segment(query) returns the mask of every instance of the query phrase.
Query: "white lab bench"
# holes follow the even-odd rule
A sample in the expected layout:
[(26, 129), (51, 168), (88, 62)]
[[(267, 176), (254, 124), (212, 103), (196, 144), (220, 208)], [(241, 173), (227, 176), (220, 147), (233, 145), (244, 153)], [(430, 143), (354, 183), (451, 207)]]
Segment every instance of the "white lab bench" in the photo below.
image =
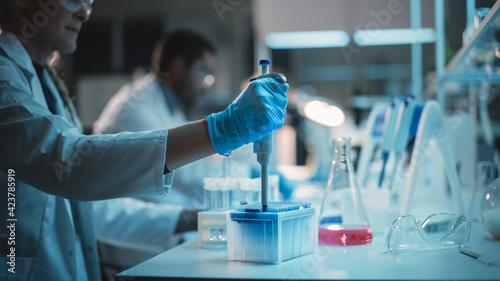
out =
[[(386, 234), (382, 233), (374, 236), (371, 245), (341, 247), (320, 245), (316, 253), (289, 260), (277, 265), (245, 262), (228, 261), (225, 247), (206, 249), (199, 249), (196, 241), (189, 241), (140, 264), (122, 272), (115, 277), (119, 280), (177, 280), (181, 279), (224, 280), (343, 280), (500, 280), (500, 266), (488, 266), (480, 263), (476, 260), (461, 253), (456, 248), (447, 250), (392, 254), (386, 253), (384, 246)], [(470, 240), (468, 246), (474, 251), (500, 260), (500, 240), (495, 240), (485, 229), (481, 223), (473, 222)]]

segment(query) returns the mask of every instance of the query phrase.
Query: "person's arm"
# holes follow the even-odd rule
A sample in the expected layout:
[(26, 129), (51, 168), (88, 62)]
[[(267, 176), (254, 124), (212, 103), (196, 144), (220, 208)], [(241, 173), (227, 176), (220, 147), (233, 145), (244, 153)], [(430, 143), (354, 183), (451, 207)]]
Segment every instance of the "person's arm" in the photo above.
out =
[[(75, 126), (59, 115), (52, 115), (34, 92), (25, 75), (16, 65), (7, 59), (0, 57), (0, 137), (0, 170), (6, 171), (14, 167), (18, 179), (42, 191), (74, 200), (96, 200), (130, 196), (131, 197), (166, 193), (168, 185), (164, 185), (165, 162), (173, 169), (213, 153), (228, 153), (244, 144), (261, 138), (269, 131), (281, 126), (286, 104), (286, 91), (289, 85), (280, 84), (271, 78), (254, 81), (225, 111), (210, 115), (204, 120), (172, 129), (173, 135), (169, 138), (169, 130), (160, 130), (134, 133), (126, 132), (115, 135), (82, 135)], [(278, 93), (276, 108), (268, 108), (275, 103), (272, 91)]]
[(133, 198), (120, 198), (93, 202), (93, 219), (95, 232), (98, 239), (122, 245), (129, 245), (135, 248), (140, 247), (148, 251), (164, 251), (170, 247), (169, 242), (175, 233), (179, 233), (179, 227), (182, 226), (182, 230), (189, 226), (188, 230), (193, 229), (192, 223), (196, 229), (196, 221), (187, 215), (187, 211), (182, 206), (171, 204), (157, 204)]
[(0, 56), (0, 160), (0, 170), (5, 171), (13, 168), (16, 172), (16, 179), (47, 193), (79, 201), (94, 200), (133, 196), (143, 196), (167, 193), (172, 176), (164, 174), (168, 130), (163, 130), (113, 135), (86, 136), (81, 134), (76, 126), (60, 115), (53, 115), (47, 108), (39, 85), (35, 79), (29, 80), (21, 69), (6, 57)]
[(204, 119), (170, 129), (167, 140), (166, 163), (167, 169), (171, 171), (176, 169), (184, 165), (216, 153), (211, 143), (207, 121)]
[(232, 104), (223, 111), (209, 115), (205, 119), (170, 129), (167, 144), (166, 167), (170, 170), (176, 169), (184, 165), (215, 153), (228, 156), (232, 151), (244, 145), (261, 139), (274, 130), (282, 126), (286, 110), (287, 100), (286, 93), (289, 87), (284, 76), (276, 72), (260, 77), (249, 84)]
[(177, 223), (176, 228), (174, 233), (182, 233), (184, 232), (197, 230), (198, 224), (198, 215), (199, 209), (191, 208), (193, 209), (183, 209), (180, 215)]

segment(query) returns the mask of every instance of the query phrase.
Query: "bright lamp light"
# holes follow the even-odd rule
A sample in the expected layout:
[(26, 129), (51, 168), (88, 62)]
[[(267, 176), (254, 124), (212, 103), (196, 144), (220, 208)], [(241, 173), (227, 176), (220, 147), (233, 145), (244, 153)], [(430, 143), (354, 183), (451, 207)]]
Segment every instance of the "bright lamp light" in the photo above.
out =
[(342, 125), (345, 120), (345, 116), (342, 110), (336, 106), (327, 103), (319, 100), (313, 100), (306, 103), (304, 107), (304, 115), (309, 119), (319, 124), (330, 127), (337, 127)]
[(267, 46), (272, 49), (285, 49), (308, 48), (317, 48), (340, 47), (344, 47), (348, 45), (350, 41), (350, 36), (344, 30), (327, 30), (323, 31), (309, 31), (287, 32), (278, 32), (270, 33), (266, 36), (265, 41)]
[(359, 30), (354, 33), (353, 38), (356, 43), (361, 46), (393, 45), (399, 45), (417, 43), (430, 43), (435, 42), (436, 38), (435, 34), (434, 29), (430, 28), (426, 28), (414, 29), (410, 28), (408, 29), (383, 29), (363, 30)]

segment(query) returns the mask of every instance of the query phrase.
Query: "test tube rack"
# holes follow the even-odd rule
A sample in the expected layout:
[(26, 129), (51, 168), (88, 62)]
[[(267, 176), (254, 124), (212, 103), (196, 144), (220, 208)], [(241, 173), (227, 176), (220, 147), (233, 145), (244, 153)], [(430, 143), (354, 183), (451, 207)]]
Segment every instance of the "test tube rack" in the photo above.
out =
[[(232, 210), (242, 206), (249, 206), (259, 200), (261, 191), (259, 178), (252, 179), (248, 178), (204, 178), (204, 200), (205, 206), (203, 211), (198, 212), (198, 248), (208, 248), (213, 246), (226, 245), (227, 241), (226, 218), (226, 211)], [(277, 175), (270, 175), (269, 178), (271, 198), (278, 198), (279, 178)]]
[(315, 252), (317, 248), (318, 240), (318, 225), (316, 212), (309, 203), (299, 202), (269, 202), (266, 211), (262, 213), (262, 205), (258, 203), (242, 206), (236, 211), (227, 212), (227, 244), (228, 260), (232, 260), (278, 264), (284, 261)]
[(198, 212), (198, 248), (206, 248), (210, 246), (217, 245), (225, 245), (227, 240), (226, 219), (226, 215), (225, 211), (205, 211), (201, 212)]

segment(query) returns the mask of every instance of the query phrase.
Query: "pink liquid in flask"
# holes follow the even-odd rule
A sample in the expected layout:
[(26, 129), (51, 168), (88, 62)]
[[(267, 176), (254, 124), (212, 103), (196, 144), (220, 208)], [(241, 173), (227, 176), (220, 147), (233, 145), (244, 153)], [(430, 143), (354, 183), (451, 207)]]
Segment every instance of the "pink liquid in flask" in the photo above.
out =
[(372, 232), (370, 227), (358, 226), (353, 226), (345, 225), (341, 226), (336, 224), (323, 224), (319, 226), (318, 236), (319, 235), (318, 239), (319, 243), (323, 244), (332, 245), (342, 246), (361, 245), (370, 244), (372, 239)]

